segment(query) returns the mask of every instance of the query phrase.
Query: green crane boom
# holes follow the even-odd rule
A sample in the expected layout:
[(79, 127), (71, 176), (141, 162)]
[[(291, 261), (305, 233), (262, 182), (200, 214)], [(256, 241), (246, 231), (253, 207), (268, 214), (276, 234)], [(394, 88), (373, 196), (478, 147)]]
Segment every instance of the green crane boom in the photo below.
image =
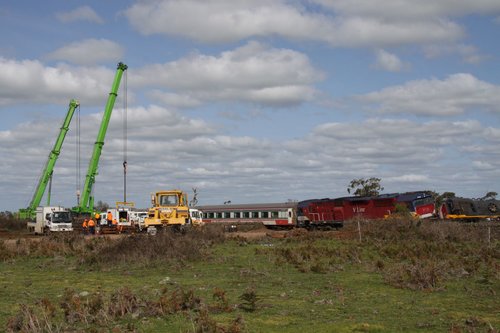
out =
[(108, 99), (101, 124), (90, 161), (79, 206), (73, 208), (73, 211), (77, 213), (84, 214), (93, 213), (94, 199), (92, 195), (92, 190), (96, 175), (99, 161), (107, 129), (110, 120), (123, 72), (129, 67), (121, 62), (118, 65), (111, 91), (109, 95)]
[(66, 135), (69, 129), (70, 123), (74, 114), (75, 109), (79, 106), (79, 101), (72, 99), (69, 104), (69, 108), (58, 136), (53, 148), (50, 153), (46, 164), (28, 208), (19, 210), (19, 218), (26, 219), (34, 219), (36, 215), (36, 208), (38, 207), (47, 187), (52, 175), (54, 167), (58, 158)]

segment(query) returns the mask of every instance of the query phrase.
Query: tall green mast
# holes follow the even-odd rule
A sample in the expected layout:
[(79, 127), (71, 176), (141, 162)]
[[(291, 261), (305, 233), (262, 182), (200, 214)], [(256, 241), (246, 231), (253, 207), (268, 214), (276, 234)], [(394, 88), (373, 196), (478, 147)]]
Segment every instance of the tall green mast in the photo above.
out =
[(66, 135), (69, 129), (70, 123), (74, 114), (75, 109), (79, 106), (79, 101), (72, 99), (69, 104), (69, 108), (54, 146), (50, 153), (46, 164), (28, 208), (19, 210), (19, 218), (28, 219), (33, 219), (36, 215), (36, 207), (38, 207), (44, 194), (53, 172), (54, 167), (58, 158)]
[(90, 161), (79, 205), (72, 210), (78, 213), (93, 213), (93, 204), (94, 199), (92, 195), (92, 190), (96, 175), (99, 161), (107, 129), (110, 120), (123, 72), (129, 67), (121, 62), (118, 65), (111, 91), (109, 95), (108, 99), (101, 124)]

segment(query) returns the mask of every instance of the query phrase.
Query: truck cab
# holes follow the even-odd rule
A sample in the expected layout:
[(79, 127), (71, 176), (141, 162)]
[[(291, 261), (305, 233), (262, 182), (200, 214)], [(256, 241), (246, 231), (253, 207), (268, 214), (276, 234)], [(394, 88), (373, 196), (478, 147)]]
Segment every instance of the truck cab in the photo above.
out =
[(131, 212), (130, 213), (130, 219), (131, 223), (133, 224), (138, 231), (142, 231), (143, 228), (144, 230), (144, 219), (148, 216), (148, 212), (146, 211), (133, 211)]
[(193, 226), (200, 226), (204, 224), (203, 219), (203, 212), (197, 209), (191, 208), (189, 210), (190, 221)]
[(37, 234), (45, 234), (50, 232), (54, 232), (73, 231), (72, 223), (73, 219), (71, 213), (68, 209), (58, 206), (47, 206), (43, 207), (37, 207), (36, 212), (36, 219), (33, 221), (29, 221), (27, 224), (28, 231)]

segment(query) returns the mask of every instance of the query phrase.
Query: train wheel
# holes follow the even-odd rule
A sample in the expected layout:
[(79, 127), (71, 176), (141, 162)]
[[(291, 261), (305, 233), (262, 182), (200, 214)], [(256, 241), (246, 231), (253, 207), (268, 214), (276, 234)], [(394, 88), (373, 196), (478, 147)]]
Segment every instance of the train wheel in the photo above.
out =
[(488, 206), (488, 210), (493, 213), (495, 213), (499, 210), (498, 209), (495, 203), (490, 203)]

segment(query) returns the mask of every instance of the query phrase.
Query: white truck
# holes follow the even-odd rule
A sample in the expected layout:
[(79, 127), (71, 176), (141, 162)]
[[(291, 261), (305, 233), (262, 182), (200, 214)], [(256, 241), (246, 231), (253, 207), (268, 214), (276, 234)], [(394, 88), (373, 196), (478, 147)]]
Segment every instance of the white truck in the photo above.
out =
[(204, 225), (203, 220), (203, 212), (197, 209), (191, 208), (189, 210), (190, 220), (193, 226), (199, 226)]
[(27, 224), (28, 231), (37, 234), (45, 234), (51, 232), (73, 231), (72, 220), (71, 212), (67, 209), (59, 206), (47, 206), (43, 207), (36, 207), (36, 217), (35, 221), (29, 221)]

